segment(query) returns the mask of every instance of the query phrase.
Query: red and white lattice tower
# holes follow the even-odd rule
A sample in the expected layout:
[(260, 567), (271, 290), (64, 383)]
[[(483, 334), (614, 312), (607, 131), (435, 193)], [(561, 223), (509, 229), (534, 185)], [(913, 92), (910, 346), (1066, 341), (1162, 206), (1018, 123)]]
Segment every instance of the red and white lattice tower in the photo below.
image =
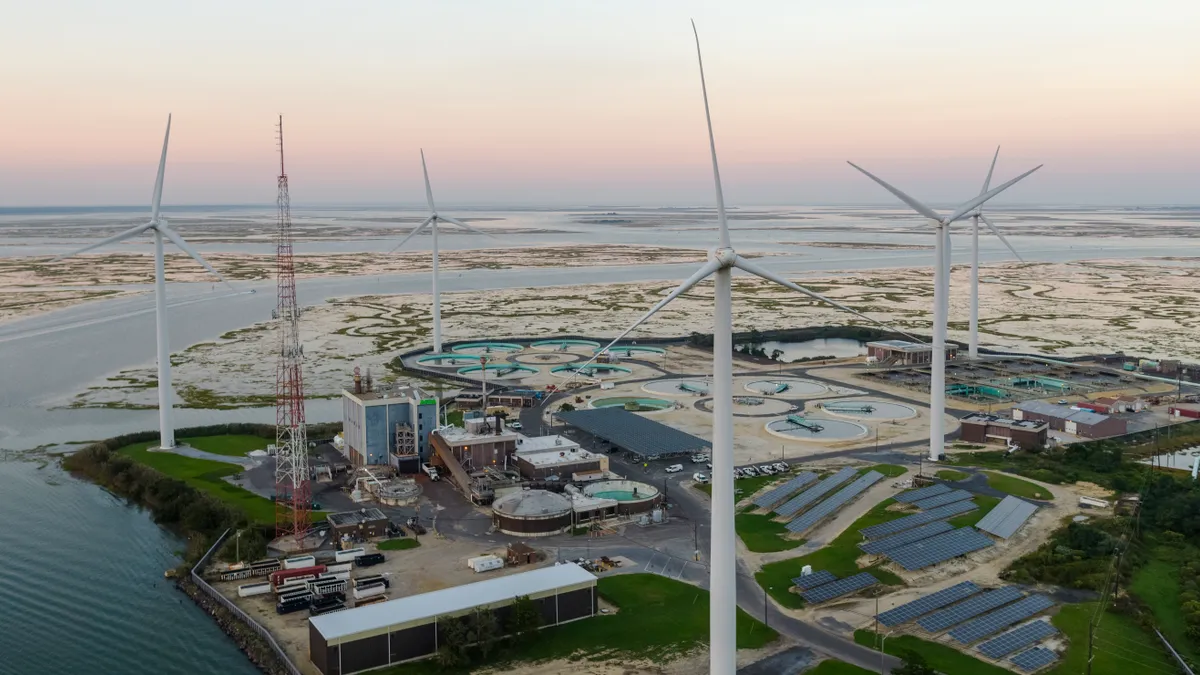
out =
[(299, 310), (296, 294), (288, 181), (284, 166), (282, 116), (280, 116), (278, 130), (280, 157), (280, 173), (278, 177), (277, 301), (276, 316), (278, 323), (279, 343), (276, 392), (276, 525), (277, 537), (294, 536), (299, 544), (310, 524), (311, 494), (306, 435), (302, 365), (303, 355), (298, 328)]

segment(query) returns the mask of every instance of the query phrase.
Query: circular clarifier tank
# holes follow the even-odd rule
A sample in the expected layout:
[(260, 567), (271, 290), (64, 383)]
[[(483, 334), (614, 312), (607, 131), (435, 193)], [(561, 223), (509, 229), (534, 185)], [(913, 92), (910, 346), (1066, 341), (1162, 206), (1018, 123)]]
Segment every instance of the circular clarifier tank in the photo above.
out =
[(563, 377), (568, 377), (578, 372), (581, 376), (599, 379), (612, 379), (619, 378), (632, 373), (631, 368), (615, 365), (593, 363), (585, 367), (581, 364), (571, 364), (554, 367), (550, 372)]
[[(552, 365), (570, 363), (581, 360), (585, 357), (577, 353), (557, 351), (531, 351), (511, 356), (510, 360), (526, 364), (539, 365)], [(475, 360), (477, 363), (477, 356)]]
[(708, 396), (711, 384), (704, 379), (694, 378), (672, 378), (648, 382), (642, 385), (643, 390), (654, 394), (676, 396)]
[(452, 351), (457, 354), (474, 354), (479, 355), (496, 353), (501, 354), (512, 353), (522, 351), (523, 348), (519, 344), (498, 342), (481, 342), (477, 343), (469, 343), (453, 346)]
[(856, 419), (881, 420), (890, 420), (909, 419), (917, 416), (917, 410), (911, 406), (880, 400), (855, 400), (851, 401), (832, 401), (816, 404), (828, 414)]
[[(793, 409), (793, 405), (786, 400), (755, 396), (733, 396), (733, 414), (741, 416), (767, 416), (784, 414)], [(712, 399), (707, 399), (700, 402), (701, 408), (707, 412), (712, 412)]]
[(458, 367), (472, 365), (478, 365), (479, 361), (478, 357), (473, 357), (449, 354), (433, 354), (424, 356), (418, 358), (418, 363), (429, 366), (436, 367)]
[(460, 375), (480, 375), (485, 370), (489, 379), (518, 379), (540, 372), (537, 368), (514, 363), (492, 363), (485, 366), (475, 365), (461, 368), (456, 372)]
[(868, 429), (863, 425), (847, 421), (822, 418), (805, 417), (794, 415), (781, 419), (774, 420), (766, 424), (767, 431), (778, 436), (796, 440), (823, 442), (843, 441), (863, 437), (868, 434)]
[(764, 379), (747, 382), (744, 386), (746, 390), (756, 394), (785, 397), (810, 396), (823, 394), (828, 392), (828, 387), (813, 381), (795, 378), (778, 378), (776, 379)]
[(652, 412), (664, 410), (675, 406), (672, 402), (663, 399), (634, 397), (609, 397), (591, 400), (590, 407), (597, 408), (621, 407), (632, 412)]
[[(619, 345), (610, 348), (606, 351), (619, 357), (628, 358), (635, 358), (639, 355), (661, 355), (666, 353), (665, 349), (657, 347), (634, 345)], [(598, 348), (593, 351), (598, 354), (601, 350)]]
[(530, 346), (535, 349), (552, 351), (565, 350), (576, 348), (597, 349), (601, 346), (599, 342), (589, 340), (573, 339), (551, 339), (533, 342)]

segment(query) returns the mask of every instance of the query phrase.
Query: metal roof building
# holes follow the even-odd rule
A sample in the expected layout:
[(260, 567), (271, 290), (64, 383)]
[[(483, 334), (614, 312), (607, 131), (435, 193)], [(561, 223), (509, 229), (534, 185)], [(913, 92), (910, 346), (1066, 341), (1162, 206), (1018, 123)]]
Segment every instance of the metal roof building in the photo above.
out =
[(1033, 514), (1037, 510), (1037, 506), (1013, 496), (1007, 496), (976, 524), (977, 528), (1001, 538), (1011, 537)]
[(620, 408), (605, 408), (556, 413), (557, 417), (568, 424), (603, 439), (644, 459), (650, 459), (696, 453), (711, 450), (711, 442)]
[(541, 608), (543, 626), (550, 626), (596, 615), (595, 576), (572, 563), (567, 563), (464, 585), (317, 616), (309, 619), (310, 659), (323, 675), (344, 675), (434, 655), (438, 648), (438, 619), (463, 615), (478, 608), (492, 610), (503, 627), (514, 598), (526, 595)]
[(1093, 412), (1036, 400), (1023, 402), (1015, 405), (1012, 410), (1012, 417), (1016, 420), (1037, 420), (1049, 423), (1051, 429), (1088, 438), (1105, 438), (1125, 434), (1127, 430), (1126, 420)]

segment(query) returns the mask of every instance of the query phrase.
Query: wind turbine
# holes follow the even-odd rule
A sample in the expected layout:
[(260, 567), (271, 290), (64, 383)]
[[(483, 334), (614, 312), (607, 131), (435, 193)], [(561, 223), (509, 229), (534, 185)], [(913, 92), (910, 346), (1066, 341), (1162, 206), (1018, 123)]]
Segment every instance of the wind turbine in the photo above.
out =
[(420, 151), (425, 184), (425, 191), (430, 214), (420, 225), (412, 230), (391, 252), (398, 250), (411, 239), (428, 228), (432, 228), (433, 244), (432, 262), (433, 330), (433, 353), (439, 355), (442, 351), (441, 317), (440, 308), (440, 294), (438, 285), (439, 268), (438, 227), (439, 222), (447, 222), (469, 231), (491, 237), (496, 238), (489, 234), (453, 218), (439, 214), (434, 203), (423, 150)]
[(736, 608), (736, 560), (734, 518), (733, 446), (733, 414), (731, 284), (732, 272), (735, 268), (793, 290), (874, 323), (878, 321), (802, 287), (739, 256), (731, 246), (720, 178), (698, 35), (693, 21), (712, 163), (719, 229), (718, 245), (709, 251), (706, 263), (576, 371), (580, 372), (668, 304), (710, 276), (714, 277), (713, 371), (712, 494), (712, 530), (710, 560), (710, 672), (714, 675), (734, 675), (736, 668), (735, 624)]
[(1042, 164), (993, 189), (986, 190), (960, 206), (948, 216), (943, 216), (931, 208), (855, 164), (847, 162), (854, 168), (886, 189), (919, 214), (929, 218), (936, 228), (933, 330), (933, 339), (931, 373), (930, 438), (929, 456), (932, 461), (938, 461), (944, 448), (946, 329), (948, 306), (950, 263), (949, 256), (949, 227), (951, 223), (972, 214), (987, 201), (1039, 169)]
[(206, 270), (228, 285), (228, 281), (179, 235), (169, 228), (165, 219), (160, 217), (160, 208), (170, 131), (171, 119), (169, 115), (153, 193), (151, 218), (148, 222), (70, 253), (59, 256), (49, 262), (54, 262), (114, 243), (130, 239), (148, 231), (153, 231), (155, 244), (155, 288), (160, 434), (160, 447), (165, 450), (175, 447), (174, 433), (171, 418), (173, 392), (171, 387), (170, 354), (167, 323), (163, 239), (168, 239), (202, 266)]

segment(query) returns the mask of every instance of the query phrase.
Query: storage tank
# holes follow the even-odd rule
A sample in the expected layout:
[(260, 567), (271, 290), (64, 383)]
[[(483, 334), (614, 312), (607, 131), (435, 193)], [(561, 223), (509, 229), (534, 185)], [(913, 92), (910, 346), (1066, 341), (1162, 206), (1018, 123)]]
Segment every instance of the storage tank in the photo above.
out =
[(559, 494), (543, 490), (524, 490), (503, 496), (492, 504), (494, 524), (500, 532), (514, 536), (526, 537), (549, 536), (567, 531), (572, 525), (572, 504), (569, 498)]

